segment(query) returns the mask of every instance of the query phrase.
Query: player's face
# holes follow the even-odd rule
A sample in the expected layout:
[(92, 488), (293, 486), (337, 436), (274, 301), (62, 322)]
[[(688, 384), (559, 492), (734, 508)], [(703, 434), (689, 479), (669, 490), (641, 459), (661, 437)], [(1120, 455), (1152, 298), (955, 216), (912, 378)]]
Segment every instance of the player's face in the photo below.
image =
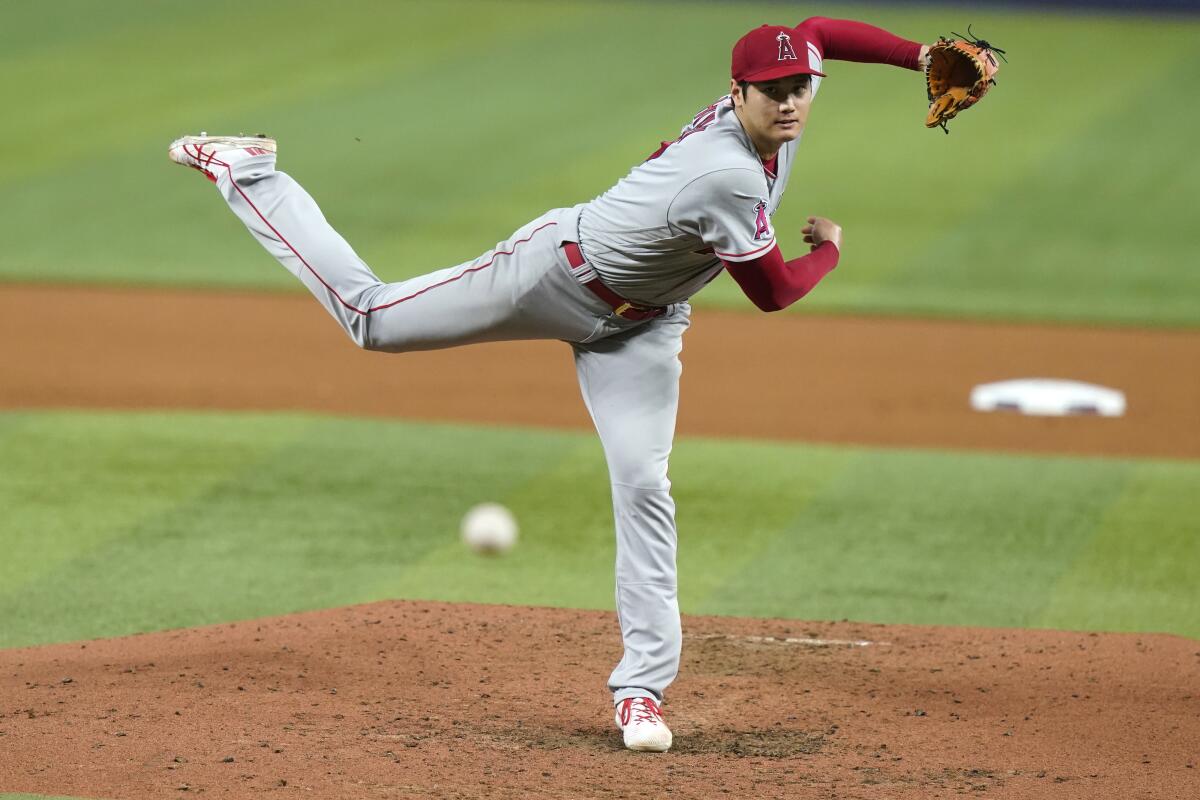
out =
[(782, 145), (799, 137), (805, 127), (812, 97), (810, 75), (795, 75), (759, 83), (750, 83), (745, 93), (735, 82), (731, 90), (736, 108), (743, 125), (762, 156), (770, 157), (777, 153)]

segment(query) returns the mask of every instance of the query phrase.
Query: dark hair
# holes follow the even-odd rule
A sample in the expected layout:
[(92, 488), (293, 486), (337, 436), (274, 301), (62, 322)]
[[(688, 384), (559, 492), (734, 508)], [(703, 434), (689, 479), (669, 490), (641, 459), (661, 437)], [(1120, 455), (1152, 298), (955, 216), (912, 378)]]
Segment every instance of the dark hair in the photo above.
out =
[[(753, 84), (751, 82), (742, 80), (744, 81), (738, 81), (738, 85), (741, 90), (743, 98), (747, 95), (749, 87)], [(804, 78), (807, 87), (811, 87), (812, 83), (812, 75), (805, 73), (797, 73), (797, 75)]]

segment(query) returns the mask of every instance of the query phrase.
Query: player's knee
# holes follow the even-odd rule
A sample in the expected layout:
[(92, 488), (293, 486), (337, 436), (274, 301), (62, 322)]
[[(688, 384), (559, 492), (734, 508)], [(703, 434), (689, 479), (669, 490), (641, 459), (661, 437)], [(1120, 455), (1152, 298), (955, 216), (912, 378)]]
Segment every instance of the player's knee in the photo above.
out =
[(355, 319), (349, 320), (345, 327), (348, 335), (355, 344), (363, 350), (375, 352), (398, 352), (400, 348), (394, 347), (395, 343), (383, 333), (380, 326), (371, 324), (372, 320), (369, 315), (363, 315)]
[(614, 484), (629, 487), (653, 491), (669, 490), (670, 484), (667, 475), (667, 463), (655, 460), (650, 462), (633, 459), (609, 458), (610, 478)]
[(350, 319), (343, 322), (343, 328), (349, 339), (358, 347), (365, 350), (373, 350), (377, 349), (369, 334), (367, 327), (362, 320), (358, 320)]
[(372, 332), (368, 327), (359, 338), (351, 333), (351, 337), (359, 347), (366, 351), (388, 353), (403, 353), (414, 349), (412, 342), (406, 341)]

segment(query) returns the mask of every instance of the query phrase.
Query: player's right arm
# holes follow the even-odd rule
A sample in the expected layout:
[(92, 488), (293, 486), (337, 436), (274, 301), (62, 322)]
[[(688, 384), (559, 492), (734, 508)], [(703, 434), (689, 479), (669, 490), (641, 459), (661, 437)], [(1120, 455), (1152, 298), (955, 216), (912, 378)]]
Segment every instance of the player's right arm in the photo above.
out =
[(805, 242), (811, 244), (811, 251), (804, 256), (785, 262), (777, 244), (768, 252), (752, 260), (737, 262), (724, 262), (726, 269), (748, 298), (761, 310), (767, 312), (782, 310), (806, 295), (837, 265), (840, 254), (842, 235), (841, 227), (828, 218), (808, 217), (808, 224), (802, 230)]

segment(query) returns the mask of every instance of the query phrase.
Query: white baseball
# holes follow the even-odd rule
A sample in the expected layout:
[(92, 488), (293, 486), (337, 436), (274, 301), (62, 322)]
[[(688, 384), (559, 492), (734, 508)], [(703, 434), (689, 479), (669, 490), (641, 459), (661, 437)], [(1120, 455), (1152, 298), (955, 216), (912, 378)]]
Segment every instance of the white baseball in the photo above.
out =
[(461, 534), (463, 542), (475, 552), (486, 554), (498, 554), (506, 552), (515, 545), (518, 535), (518, 525), (512, 513), (504, 505), (489, 502), (480, 504), (470, 509), (464, 517), (461, 524)]

